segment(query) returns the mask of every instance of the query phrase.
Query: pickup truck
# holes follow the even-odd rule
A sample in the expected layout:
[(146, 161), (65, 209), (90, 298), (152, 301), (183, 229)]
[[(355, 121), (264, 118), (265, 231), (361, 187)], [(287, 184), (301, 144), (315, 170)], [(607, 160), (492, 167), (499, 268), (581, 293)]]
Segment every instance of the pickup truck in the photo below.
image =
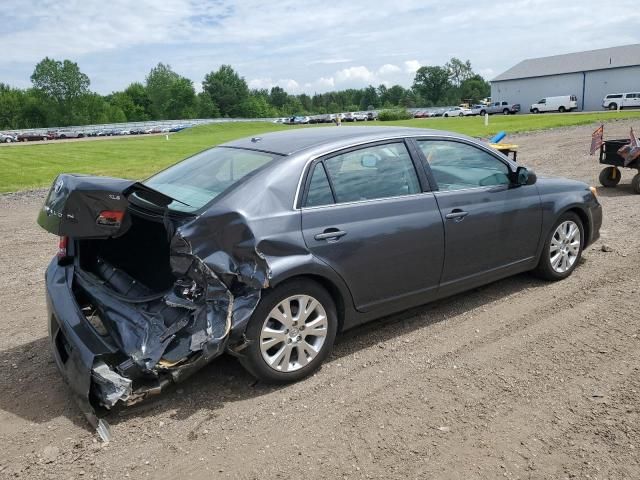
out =
[(500, 113), (506, 115), (511, 114), (515, 114), (520, 111), (521, 107), (520, 104), (511, 104), (505, 101), (499, 102), (494, 102), (482, 108), (479, 113), (483, 116), (486, 114), (498, 114)]

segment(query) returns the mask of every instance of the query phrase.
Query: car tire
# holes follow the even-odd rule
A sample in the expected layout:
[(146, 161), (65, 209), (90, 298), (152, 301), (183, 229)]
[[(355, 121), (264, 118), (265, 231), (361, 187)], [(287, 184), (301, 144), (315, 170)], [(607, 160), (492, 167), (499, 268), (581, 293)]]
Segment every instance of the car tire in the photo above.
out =
[(640, 170), (633, 178), (631, 182), (631, 186), (633, 190), (636, 194), (640, 194)]
[(616, 110), (617, 108), (617, 104), (615, 103), (611, 103), (608, 108), (610, 109), (608, 110)]
[(482, 116), (486, 115), (487, 112), (485, 110), (481, 110), (480, 113), (481, 117)]
[(607, 188), (612, 188), (616, 187), (619, 183), (621, 179), (621, 174), (620, 170), (616, 167), (610, 166), (611, 167), (606, 167), (600, 172), (599, 177), (599, 181), (601, 185)]
[(538, 114), (540, 113), (539, 110), (540, 109), (535, 108), (531, 111), (533, 112), (531, 113)]
[(504, 110), (503, 108), (503, 115), (509, 115), (510, 112), (509, 109), (505, 108)]
[[(317, 283), (311, 280), (304, 279), (289, 281), (265, 291), (249, 322), (245, 334), (247, 346), (239, 356), (240, 363), (255, 377), (267, 383), (288, 383), (300, 380), (310, 375), (318, 369), (331, 352), (337, 331), (338, 321), (335, 304), (328, 292)], [(305, 320), (301, 319), (301, 301), (313, 307)], [(304, 363), (299, 361), (304, 357)], [(320, 335), (313, 335), (314, 331)]]
[(564, 113), (566, 110), (564, 106), (560, 106), (558, 110), (560, 114), (561, 113)]
[(583, 224), (578, 215), (572, 212), (567, 212), (560, 216), (548, 233), (538, 264), (532, 272), (537, 276), (546, 280), (553, 281), (561, 280), (569, 277), (578, 264), (582, 254), (585, 237)]
[(464, 115), (465, 114), (461, 113), (460, 112), (459, 117), (463, 117)]

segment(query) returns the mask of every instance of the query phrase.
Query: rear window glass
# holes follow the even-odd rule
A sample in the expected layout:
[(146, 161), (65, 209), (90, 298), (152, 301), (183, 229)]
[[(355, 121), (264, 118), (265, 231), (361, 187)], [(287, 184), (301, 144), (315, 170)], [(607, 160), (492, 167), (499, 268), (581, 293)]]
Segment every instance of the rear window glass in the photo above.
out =
[(194, 212), (213, 200), (230, 187), (239, 182), (242, 178), (270, 162), (279, 155), (251, 150), (217, 147), (197, 154), (147, 179), (143, 183), (156, 190), (177, 200), (168, 205), (170, 209), (186, 212)]

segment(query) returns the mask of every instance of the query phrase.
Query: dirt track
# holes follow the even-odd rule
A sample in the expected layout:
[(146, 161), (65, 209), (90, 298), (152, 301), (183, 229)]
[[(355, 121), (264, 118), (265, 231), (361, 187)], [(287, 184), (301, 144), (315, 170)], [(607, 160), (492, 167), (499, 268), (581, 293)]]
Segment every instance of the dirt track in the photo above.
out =
[[(586, 251), (582, 264), (567, 281), (546, 284), (525, 274), (365, 326), (340, 337), (330, 361), (311, 379), (279, 389), (258, 384), (231, 358), (221, 359), (157, 399), (109, 416), (114, 440), (106, 446), (96, 442), (56, 370), (48, 351), (42, 276), (46, 264), (56, 250), (55, 239), (38, 228), (34, 220), (42, 199), (41, 193), (0, 196), (0, 478), (298, 478), (408, 478), (640, 479), (640, 196), (632, 195), (628, 169), (619, 188), (599, 192), (605, 215), (601, 241)], [(593, 127), (579, 127), (508, 138), (521, 146), (518, 159), (542, 174), (562, 175), (595, 184), (599, 170), (596, 160), (585, 154)], [(631, 122), (621, 121), (606, 125), (605, 136), (621, 138), (627, 134)]]

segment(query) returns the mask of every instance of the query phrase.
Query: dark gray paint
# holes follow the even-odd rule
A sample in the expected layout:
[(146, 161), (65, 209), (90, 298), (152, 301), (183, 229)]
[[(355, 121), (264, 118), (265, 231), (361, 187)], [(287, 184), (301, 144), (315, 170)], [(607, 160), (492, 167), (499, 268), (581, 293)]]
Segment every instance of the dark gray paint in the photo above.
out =
[[(196, 216), (155, 214), (172, 231), (171, 266), (174, 273), (190, 278), (207, 291), (196, 310), (214, 324), (217, 333), (227, 324), (228, 335), (212, 334), (187, 368), (179, 367), (171, 375), (176, 382), (227, 349), (238, 355), (242, 355), (243, 334), (261, 290), (302, 275), (314, 278), (328, 288), (337, 303), (342, 329), (535, 267), (545, 236), (561, 212), (574, 208), (586, 222), (586, 245), (598, 238), (602, 210), (586, 184), (569, 180), (541, 178), (536, 185), (483, 188), (456, 192), (438, 192), (432, 175), (413, 139), (443, 139), (472, 144), (492, 154), (515, 172), (517, 165), (501, 154), (465, 136), (421, 129), (372, 127), (334, 127), (305, 129), (265, 135), (259, 140), (248, 139), (230, 142), (223, 148), (249, 148), (284, 154), (227, 191)], [(415, 195), (312, 208), (300, 208), (309, 168), (318, 159), (355, 146), (388, 141), (406, 141), (424, 192)], [(89, 419), (95, 424), (88, 400), (89, 379), (95, 361), (114, 349), (123, 350), (116, 342), (98, 337), (79, 311), (70, 287), (78, 262), (60, 264), (54, 259), (45, 274), (53, 344), (59, 329), (73, 347), (70, 361), (55, 360), (70, 383)], [(97, 179), (102, 188), (94, 189), (90, 178), (83, 180), (84, 188), (106, 196), (119, 194)], [(165, 380), (150, 359), (137, 365), (148, 375), (157, 375), (162, 385)], [(348, 233), (338, 239), (314, 239), (331, 227)], [(65, 234), (64, 227), (45, 218), (40, 225), (57, 234)], [(469, 213), (460, 221), (446, 219), (446, 215), (458, 207)], [(49, 197), (61, 203), (53, 188)], [(96, 199), (96, 205), (103, 209), (103, 198)], [(91, 237), (91, 226), (87, 224), (86, 236)], [(116, 300), (108, 302), (117, 309)]]

